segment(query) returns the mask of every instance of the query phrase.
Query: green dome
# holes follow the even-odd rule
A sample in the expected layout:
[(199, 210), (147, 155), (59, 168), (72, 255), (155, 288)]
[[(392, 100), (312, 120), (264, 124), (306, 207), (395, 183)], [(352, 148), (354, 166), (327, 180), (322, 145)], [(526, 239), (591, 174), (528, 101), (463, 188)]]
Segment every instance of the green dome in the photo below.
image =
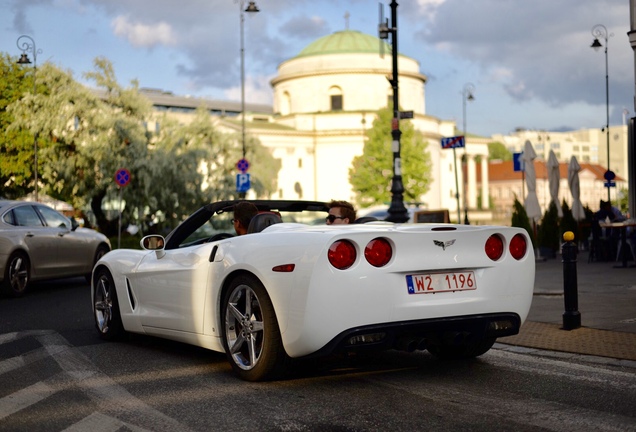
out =
[[(365, 53), (380, 53), (380, 38), (362, 33), (358, 31), (344, 30), (323, 37), (311, 43), (300, 52), (297, 57), (304, 57), (317, 55), (334, 54)], [(391, 49), (390, 45), (382, 40), (384, 47), (384, 53), (390, 55)]]

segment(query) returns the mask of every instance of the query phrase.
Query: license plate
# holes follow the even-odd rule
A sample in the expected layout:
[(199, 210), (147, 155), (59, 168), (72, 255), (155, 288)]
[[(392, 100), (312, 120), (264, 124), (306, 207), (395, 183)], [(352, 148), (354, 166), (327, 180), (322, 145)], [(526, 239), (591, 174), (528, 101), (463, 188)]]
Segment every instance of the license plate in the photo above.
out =
[(420, 294), (446, 292), (469, 290), (475, 290), (477, 287), (475, 277), (473, 271), (465, 271), (461, 272), (441, 273), (406, 275), (408, 294)]

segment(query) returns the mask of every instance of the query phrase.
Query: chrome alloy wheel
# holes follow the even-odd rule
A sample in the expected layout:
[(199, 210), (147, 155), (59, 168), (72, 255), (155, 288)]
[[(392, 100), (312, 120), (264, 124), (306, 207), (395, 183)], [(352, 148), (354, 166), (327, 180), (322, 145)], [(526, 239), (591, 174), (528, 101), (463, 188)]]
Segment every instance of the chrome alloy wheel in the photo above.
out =
[(111, 290), (115, 288), (111, 286), (109, 278), (105, 274), (101, 274), (96, 282), (94, 300), (94, 312), (98, 330), (103, 334), (108, 333), (113, 315), (113, 302), (111, 294)]
[(29, 275), (29, 270), (27, 261), (22, 255), (18, 254), (13, 257), (9, 263), (8, 278), (11, 289), (15, 294), (20, 294), (25, 291), (28, 283)]
[(258, 363), (263, 350), (264, 338), (263, 312), (257, 295), (251, 287), (241, 284), (236, 287), (231, 293), (226, 306), (225, 325), (227, 345), (235, 364), (243, 370), (249, 370), (255, 367)]

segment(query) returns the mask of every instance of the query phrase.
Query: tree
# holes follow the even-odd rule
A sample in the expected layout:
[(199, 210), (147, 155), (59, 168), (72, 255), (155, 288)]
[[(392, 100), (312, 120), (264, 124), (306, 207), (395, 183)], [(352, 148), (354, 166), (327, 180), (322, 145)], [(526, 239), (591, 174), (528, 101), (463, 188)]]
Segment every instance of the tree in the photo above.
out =
[[(0, 102), (0, 148), (0, 183), (2, 187), (0, 195), (5, 198), (15, 199), (25, 195), (34, 188), (34, 136), (28, 129), (9, 129), (14, 120), (14, 116), (6, 109), (9, 105), (23, 98), (28, 99), (33, 99), (33, 68), (25, 68), (18, 65), (16, 60), (3, 52), (0, 56)], [(39, 89), (43, 86), (36, 81)]]
[[(349, 173), (349, 180), (356, 194), (355, 201), (361, 207), (385, 203), (391, 201), (391, 179), (393, 175), (393, 160), (391, 126), (393, 112), (391, 108), (386, 108), (379, 111), (377, 117), (373, 122), (373, 127), (366, 131), (366, 139), (362, 155), (354, 158)], [(429, 154), (426, 150), (428, 144), (420, 132), (415, 130), (412, 124), (407, 121), (401, 121), (400, 128), (402, 133), (400, 141), (401, 145), (402, 172), (405, 201), (419, 201), (421, 196), (429, 190), (431, 179), (431, 159)]]
[[(26, 131), (31, 134), (38, 134), (43, 162), (41, 170), (46, 192), (55, 197), (70, 202), (78, 209), (91, 209), (99, 229), (108, 235), (116, 234), (118, 215), (104, 211), (105, 201), (115, 210), (120, 194), (125, 202), (121, 220), (134, 222), (153, 214), (172, 226), (210, 200), (235, 198), (234, 165), (239, 158), (238, 146), (232, 136), (216, 132), (207, 110), (200, 108), (191, 123), (185, 126), (166, 116), (157, 119), (150, 101), (139, 92), (135, 81), (126, 89), (118, 84), (111, 63), (102, 57), (95, 61), (95, 71), (85, 74), (86, 78), (95, 82), (98, 90), (91, 90), (77, 83), (69, 73), (46, 63), (38, 72), (38, 81), (45, 87), (34, 97), (25, 97), (11, 104), (6, 111), (12, 116), (11, 131)], [(251, 139), (247, 150), (265, 166), (260, 171), (256, 168), (258, 192), (266, 195), (276, 188), (276, 177), (280, 164), (258, 141)], [(131, 172), (131, 182), (120, 191), (114, 180), (115, 173), (123, 167)], [(147, 125), (158, 121), (159, 132), (150, 132)]]
[(522, 203), (521, 204), (515, 195), (515, 199), (513, 205), (513, 211), (512, 215), (511, 226), (516, 227), (522, 228), (526, 230), (530, 238), (534, 249), (534, 244), (536, 243), (533, 228), (532, 228), (526, 211)]
[(544, 214), (537, 230), (537, 243), (541, 251), (541, 255), (547, 258), (552, 258), (556, 257), (556, 253), (559, 249), (560, 244), (559, 227), (559, 220), (557, 207), (555, 203), (551, 201), (548, 209)]
[(508, 161), (512, 160), (512, 154), (502, 143), (498, 142), (492, 142), (488, 144), (488, 150), (489, 154), (488, 159), (491, 160), (497, 160)]

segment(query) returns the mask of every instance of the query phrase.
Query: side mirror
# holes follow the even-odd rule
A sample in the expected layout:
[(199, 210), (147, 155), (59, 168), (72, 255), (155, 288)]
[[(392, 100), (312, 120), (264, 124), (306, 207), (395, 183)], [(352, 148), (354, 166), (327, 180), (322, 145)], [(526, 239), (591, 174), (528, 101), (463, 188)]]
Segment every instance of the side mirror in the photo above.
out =
[(145, 250), (151, 250), (156, 252), (157, 258), (162, 258), (165, 254), (164, 248), (165, 246), (165, 239), (160, 235), (152, 234), (154, 235), (149, 235), (142, 238), (140, 242), (140, 246)]

